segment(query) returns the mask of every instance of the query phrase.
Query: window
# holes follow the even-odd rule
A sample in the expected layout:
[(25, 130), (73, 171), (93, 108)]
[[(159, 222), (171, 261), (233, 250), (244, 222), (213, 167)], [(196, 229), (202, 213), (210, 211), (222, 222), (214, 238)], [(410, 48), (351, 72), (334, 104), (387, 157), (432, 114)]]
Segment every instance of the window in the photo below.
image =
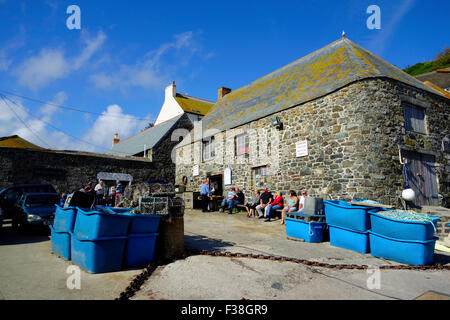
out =
[(253, 168), (253, 178), (255, 182), (256, 183), (260, 182), (267, 174), (267, 167), (265, 166), (260, 166), (262, 167)]
[(403, 105), (404, 116), (405, 120), (405, 129), (408, 131), (412, 131), (420, 133), (426, 134), (425, 123), (425, 110), (421, 108), (414, 107), (407, 105)]
[(249, 143), (248, 138), (248, 134), (244, 134), (236, 136), (236, 155), (248, 154)]
[(203, 144), (203, 161), (205, 161), (213, 159), (215, 155), (214, 148), (214, 137), (211, 137), (206, 140), (206, 142), (204, 139)]

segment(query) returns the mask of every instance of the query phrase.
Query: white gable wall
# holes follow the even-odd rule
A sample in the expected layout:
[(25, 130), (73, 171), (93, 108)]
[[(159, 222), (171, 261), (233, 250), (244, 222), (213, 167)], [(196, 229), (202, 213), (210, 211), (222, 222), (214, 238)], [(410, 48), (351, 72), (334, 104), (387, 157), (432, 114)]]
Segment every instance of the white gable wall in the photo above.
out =
[(184, 111), (179, 105), (175, 99), (176, 93), (176, 85), (173, 83), (165, 88), (165, 99), (159, 114), (155, 123), (155, 125), (175, 117), (184, 113)]

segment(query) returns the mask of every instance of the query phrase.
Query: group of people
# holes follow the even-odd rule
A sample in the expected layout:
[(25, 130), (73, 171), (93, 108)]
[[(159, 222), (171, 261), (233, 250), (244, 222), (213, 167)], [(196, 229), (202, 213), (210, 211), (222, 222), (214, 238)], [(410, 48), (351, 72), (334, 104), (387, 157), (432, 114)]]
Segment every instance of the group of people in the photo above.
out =
[(301, 190), (300, 198), (294, 190), (290, 190), (286, 205), (280, 191), (275, 191), (275, 197), (268, 191), (267, 187), (262, 187), (262, 190), (255, 189), (251, 199), (245, 206), (247, 210), (247, 218), (258, 215), (259, 220), (265, 218), (265, 222), (270, 222), (273, 211), (282, 209), (281, 214), (281, 220), (280, 225), (285, 223), (284, 217), (287, 212), (302, 212), (307, 194), (306, 190)]
[[(273, 211), (282, 209), (280, 225), (285, 223), (285, 214), (289, 212), (302, 212), (307, 194), (306, 190), (302, 190), (300, 196), (293, 190), (289, 191), (287, 202), (285, 203), (282, 193), (276, 190), (274, 197), (264, 185), (261, 190), (255, 189), (252, 197), (245, 205), (247, 212), (247, 217), (258, 216), (259, 220), (265, 218), (265, 222), (270, 222)], [(228, 209), (229, 214), (232, 214), (233, 210), (237, 205), (245, 203), (245, 197), (243, 192), (237, 187), (230, 187), (221, 204), (219, 211), (224, 211)], [(209, 187), (209, 182), (207, 179), (202, 185), (200, 189), (200, 193), (202, 204), (202, 211), (205, 212), (211, 211), (209, 206), (212, 193), (212, 191)]]
[[(119, 194), (124, 195), (124, 187), (122, 183), (118, 180), (116, 180), (116, 184), (109, 189), (109, 191), (105, 190), (104, 181), (100, 180), (94, 188), (92, 181), (89, 181), (86, 186), (81, 186), (77, 191), (88, 193), (91, 193), (95, 198), (95, 205), (109, 205), (114, 206), (116, 200)], [(61, 206), (63, 207), (68, 195), (64, 192), (61, 196), (60, 201)]]

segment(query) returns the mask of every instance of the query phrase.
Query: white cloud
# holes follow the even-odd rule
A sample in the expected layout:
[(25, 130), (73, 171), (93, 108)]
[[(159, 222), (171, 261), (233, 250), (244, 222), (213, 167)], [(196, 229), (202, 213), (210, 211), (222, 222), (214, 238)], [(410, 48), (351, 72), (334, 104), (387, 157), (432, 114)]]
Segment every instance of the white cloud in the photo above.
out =
[[(129, 87), (137, 87), (158, 89), (168, 80), (170, 70), (173, 70), (180, 66), (186, 65), (193, 55), (200, 51), (194, 40), (194, 34), (191, 30), (174, 36), (173, 41), (162, 44), (158, 48), (147, 53), (144, 58), (133, 64), (121, 64), (116, 71), (108, 73), (104, 72), (97, 73), (91, 76), (90, 79), (96, 87), (103, 89), (123, 89)], [(165, 61), (168, 55), (175, 55), (174, 59), (169, 64)]]
[[(120, 106), (116, 104), (107, 107), (106, 111), (102, 112), (102, 115), (98, 117), (88, 132), (84, 135), (83, 140), (88, 141), (94, 145), (110, 149), (114, 134), (118, 133), (121, 138), (128, 137), (144, 128), (150, 121), (150, 116), (145, 117), (144, 120), (133, 119), (131, 115), (125, 114)], [(100, 152), (105, 152), (105, 150), (99, 150), (90, 145), (81, 145), (86, 150), (96, 150)]]
[(67, 58), (63, 49), (59, 48), (44, 48), (36, 55), (29, 58), (16, 68), (14, 73), (17, 77), (20, 84), (34, 90), (44, 86), (52, 81), (66, 77), (71, 73), (78, 70), (89, 61), (93, 54), (100, 49), (106, 39), (106, 36), (101, 30), (95, 38), (86, 38), (84, 42), (85, 46), (79, 55), (71, 58)]

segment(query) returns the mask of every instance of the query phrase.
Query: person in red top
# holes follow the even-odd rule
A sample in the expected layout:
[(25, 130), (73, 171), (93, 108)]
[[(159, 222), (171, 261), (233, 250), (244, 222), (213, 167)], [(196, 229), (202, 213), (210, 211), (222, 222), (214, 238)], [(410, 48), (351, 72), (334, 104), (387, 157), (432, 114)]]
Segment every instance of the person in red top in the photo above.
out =
[(280, 191), (276, 191), (276, 195), (273, 201), (269, 203), (265, 210), (265, 215), (266, 217), (265, 222), (270, 222), (271, 216), (271, 211), (273, 210), (277, 210), (283, 208), (283, 199), (282, 195)]

